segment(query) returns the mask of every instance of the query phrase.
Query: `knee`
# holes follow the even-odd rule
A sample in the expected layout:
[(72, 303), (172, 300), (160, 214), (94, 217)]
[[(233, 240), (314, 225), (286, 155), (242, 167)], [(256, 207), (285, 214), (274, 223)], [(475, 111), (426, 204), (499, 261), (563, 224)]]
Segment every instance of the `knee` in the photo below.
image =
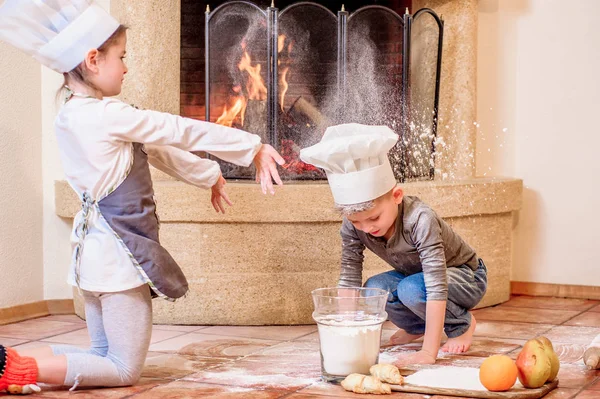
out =
[(397, 295), (401, 303), (403, 303), (406, 307), (413, 308), (418, 305), (426, 303), (426, 296), (424, 284), (422, 278), (406, 278), (399, 283), (397, 290)]
[(376, 288), (381, 289), (388, 292), (388, 302), (394, 301), (394, 297), (392, 291), (394, 290), (390, 286), (390, 282), (388, 278), (384, 275), (380, 274), (381, 275), (376, 275), (368, 279), (367, 280), (364, 285), (365, 288)]
[(127, 370), (121, 370), (121, 382), (120, 386), (129, 386), (133, 385), (138, 382), (141, 377), (142, 372), (142, 368), (140, 367), (139, 369)]
[(381, 274), (370, 277), (365, 283), (364, 286), (366, 288), (377, 288), (382, 289), (388, 291), (388, 286), (389, 284), (385, 276)]

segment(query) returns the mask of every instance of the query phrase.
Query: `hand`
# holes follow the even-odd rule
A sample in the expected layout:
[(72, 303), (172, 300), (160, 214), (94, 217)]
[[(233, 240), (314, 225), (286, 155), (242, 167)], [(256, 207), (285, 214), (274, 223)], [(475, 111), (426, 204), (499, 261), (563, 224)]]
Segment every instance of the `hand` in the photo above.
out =
[(435, 364), (436, 356), (433, 355), (425, 351), (421, 350), (413, 353), (400, 354), (394, 364), (399, 368), (410, 365), (421, 364)]
[(224, 189), (226, 182), (222, 175), (221, 175), (215, 184), (211, 188), (212, 193), (211, 194), (211, 202), (213, 206), (217, 213), (221, 212), (225, 215), (225, 209), (223, 204), (221, 200), (223, 199), (229, 206), (233, 205), (229, 199)]
[(253, 160), (256, 168), (256, 182), (261, 184), (263, 193), (266, 194), (268, 190), (271, 194), (275, 194), (272, 182), (274, 180), (279, 185), (283, 185), (275, 164), (283, 165), (285, 161), (277, 151), (271, 146), (267, 144), (263, 144)]

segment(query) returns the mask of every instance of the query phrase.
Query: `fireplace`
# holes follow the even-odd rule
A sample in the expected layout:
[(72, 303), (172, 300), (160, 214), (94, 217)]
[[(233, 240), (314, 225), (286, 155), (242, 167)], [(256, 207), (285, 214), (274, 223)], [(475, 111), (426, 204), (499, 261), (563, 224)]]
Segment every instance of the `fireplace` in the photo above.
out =
[[(335, 285), (339, 276), (341, 245), (339, 233), (340, 215), (332, 208), (333, 201), (327, 182), (322, 180), (294, 180), (276, 188), (276, 196), (265, 196), (254, 182), (228, 180), (228, 192), (235, 205), (224, 214), (216, 214), (210, 203), (210, 193), (177, 181), (156, 170), (152, 171), (161, 224), (160, 240), (182, 267), (190, 284), (190, 294), (176, 302), (158, 301), (153, 302), (153, 319), (156, 323), (252, 325), (313, 323), (310, 290)], [(474, 177), (476, 78), (477, 0), (412, 0), (410, 5), (399, 0), (381, 3), (396, 10), (429, 8), (444, 16), (444, 50), (441, 76), (439, 118), (435, 159), (435, 180), (402, 183), (405, 194), (419, 196), (475, 248), (488, 267), (488, 290), (478, 307), (497, 304), (510, 299), (510, 283), (512, 234), (522, 197), (522, 181), (518, 179)], [(144, 108), (204, 118), (203, 50), (191, 47), (204, 32), (203, 18), (206, 4), (189, 0), (111, 0), (111, 12), (132, 29), (128, 31), (128, 74), (121, 97), (124, 102), (136, 104)], [(70, 220), (80, 209), (80, 201), (65, 181), (57, 181), (55, 185), (56, 214)], [(424, 67), (411, 69), (412, 75), (419, 74), (423, 87), (412, 85), (411, 91), (428, 92), (435, 68), (427, 53), (414, 51), (410, 62)], [(389, 270), (389, 265), (366, 253), (363, 278)], [(413, 24), (412, 35), (435, 39), (427, 30), (430, 26)], [(74, 295), (77, 315), (84, 315), (83, 300), (75, 288)], [(426, 46), (427, 39), (411, 41), (413, 47)], [(191, 5), (196, 5), (199, 17), (190, 18)], [(290, 4), (281, 1), (277, 4), (283, 9)], [(269, 6), (270, 1), (259, 5), (263, 10)], [(290, 68), (290, 85), (295, 80)]]
[[(388, 125), (402, 137), (389, 156), (398, 181), (433, 179), (443, 30), (443, 23), (432, 9), (422, 9), (411, 15), (409, 11), (410, 2), (390, 1), (349, 10), (343, 7), (336, 11), (316, 2), (283, 3), (281, 9), (243, 1), (227, 1), (219, 3), (188, 2), (184, 0), (182, 6), (181, 111), (183, 115), (239, 128), (256, 134), (280, 151), (286, 161), (281, 176), (287, 180), (319, 180), (325, 177), (322, 171), (299, 160), (298, 151), (319, 141), (327, 127), (335, 124), (352, 122)], [(253, 178), (253, 168), (242, 168), (222, 162), (221, 167), (226, 178), (242, 179)]]

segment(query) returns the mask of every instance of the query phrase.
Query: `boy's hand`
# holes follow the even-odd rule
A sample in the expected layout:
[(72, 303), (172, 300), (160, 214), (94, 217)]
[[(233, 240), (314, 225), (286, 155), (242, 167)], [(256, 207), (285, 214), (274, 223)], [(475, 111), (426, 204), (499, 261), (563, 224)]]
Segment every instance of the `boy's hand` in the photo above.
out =
[(211, 202), (213, 206), (217, 213), (221, 212), (225, 215), (225, 208), (221, 200), (223, 200), (230, 206), (234, 205), (229, 199), (224, 189), (226, 182), (222, 175), (221, 175), (215, 184), (211, 188), (212, 193), (211, 194)]
[(271, 194), (275, 194), (272, 181), (274, 180), (278, 185), (284, 185), (277, 170), (276, 163), (282, 165), (286, 162), (277, 151), (271, 146), (267, 144), (263, 144), (253, 160), (256, 168), (256, 182), (261, 184), (262, 190), (265, 195), (268, 190)]
[(417, 352), (399, 355), (397, 359), (394, 363), (399, 369), (405, 366), (419, 364), (435, 364), (436, 358), (437, 357), (425, 351), (422, 350)]

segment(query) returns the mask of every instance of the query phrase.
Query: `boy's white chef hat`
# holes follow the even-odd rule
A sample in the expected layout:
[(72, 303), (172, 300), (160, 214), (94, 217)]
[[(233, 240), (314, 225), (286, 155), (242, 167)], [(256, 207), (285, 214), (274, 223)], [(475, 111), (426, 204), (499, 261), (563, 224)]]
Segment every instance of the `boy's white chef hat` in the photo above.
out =
[(82, 62), (89, 50), (100, 47), (119, 27), (119, 22), (112, 17), (102, 8), (90, 0), (5, 0), (4, 4), (0, 5), (0, 39), (31, 55), (42, 64), (60, 73), (69, 72)]
[(386, 126), (373, 126), (351, 123), (328, 127), (320, 142), (312, 146), (301, 150), (300, 157), (303, 161), (321, 168), (325, 170), (334, 199), (337, 204), (345, 205), (356, 204), (378, 198), (392, 189), (397, 183), (388, 158), (388, 152), (396, 143), (399, 136)]

